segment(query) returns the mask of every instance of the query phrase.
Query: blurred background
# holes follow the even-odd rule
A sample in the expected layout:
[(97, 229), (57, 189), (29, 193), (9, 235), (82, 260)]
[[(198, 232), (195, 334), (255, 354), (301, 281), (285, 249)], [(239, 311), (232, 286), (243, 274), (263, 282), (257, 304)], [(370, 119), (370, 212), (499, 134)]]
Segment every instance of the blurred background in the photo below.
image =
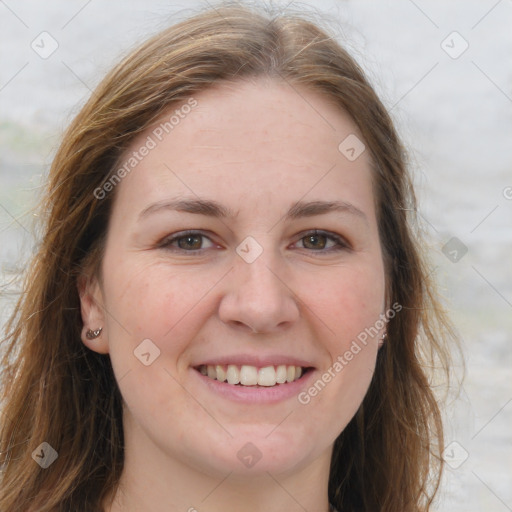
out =
[[(311, 12), (334, 32), (365, 70), (392, 115), (410, 153), (412, 171), (417, 188), (421, 221), (428, 237), (432, 268), (463, 344), (467, 371), (459, 396), (451, 399), (447, 412), (447, 470), (436, 510), (445, 512), (512, 511), (512, 0), (451, 1), (403, 0), (376, 2), (362, 0), (288, 1), (266, 2), (272, 7)], [(74, 0), (0, 0), (0, 326), (6, 321), (20, 287), (16, 280), (37, 245), (33, 211), (63, 131), (111, 66), (145, 37), (210, 5), (208, 1)]]

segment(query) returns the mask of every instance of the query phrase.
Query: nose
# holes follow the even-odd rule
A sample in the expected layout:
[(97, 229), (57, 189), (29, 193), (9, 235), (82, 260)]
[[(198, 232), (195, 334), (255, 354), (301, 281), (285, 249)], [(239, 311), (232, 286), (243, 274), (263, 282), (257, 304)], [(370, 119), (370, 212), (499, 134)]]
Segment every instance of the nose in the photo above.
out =
[(219, 308), (219, 316), (224, 323), (239, 329), (244, 329), (248, 332), (269, 333), (278, 332), (289, 327), (298, 320), (300, 313), (296, 297), (287, 280), (287, 275), (282, 266), (278, 266), (275, 259), (268, 256), (266, 250), (255, 260), (250, 264), (235, 254), (234, 268), (228, 275), (227, 290), (222, 298)]

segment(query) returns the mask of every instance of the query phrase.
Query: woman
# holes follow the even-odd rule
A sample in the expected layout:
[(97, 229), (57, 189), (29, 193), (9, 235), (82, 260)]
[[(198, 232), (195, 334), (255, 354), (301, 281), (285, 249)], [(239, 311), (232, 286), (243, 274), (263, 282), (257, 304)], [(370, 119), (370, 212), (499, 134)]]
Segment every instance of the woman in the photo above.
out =
[(101, 83), (68, 130), (53, 163), (44, 210), (47, 214), (43, 242), (27, 277), (26, 290), (9, 325), (3, 377), (3, 411), (0, 444), (3, 467), (0, 509), (7, 511), (300, 511), (428, 511), (441, 479), (442, 418), (425, 369), (438, 365), (447, 372), (449, 325), (438, 305), (410, 220), (416, 207), (402, 148), (388, 114), (356, 63), (332, 38), (308, 20), (289, 15), (271, 16), (239, 6), (211, 9), (160, 33), (127, 57)]

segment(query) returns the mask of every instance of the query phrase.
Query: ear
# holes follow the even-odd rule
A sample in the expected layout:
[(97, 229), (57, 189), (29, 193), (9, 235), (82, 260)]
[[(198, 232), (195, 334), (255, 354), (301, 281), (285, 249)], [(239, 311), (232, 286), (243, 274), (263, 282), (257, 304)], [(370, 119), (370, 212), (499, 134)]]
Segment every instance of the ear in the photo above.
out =
[(390, 308), (387, 300), (383, 300), (383, 306), (381, 316), (382, 318), (382, 316), (386, 318), (386, 323), (384, 327), (383, 331), (380, 335), (380, 336), (378, 343), (378, 348), (380, 349), (384, 344), (386, 340), (387, 336), (387, 321), (388, 323), (387, 312), (388, 312)]
[[(107, 320), (103, 304), (104, 304), (103, 294), (97, 277), (87, 277), (83, 275), (78, 278), (77, 284), (81, 306), (81, 313), (83, 325), (81, 332), (81, 338), (83, 343), (90, 349), (101, 354), (105, 354), (109, 352), (107, 323)], [(95, 330), (99, 328), (103, 328), (98, 338), (90, 339), (86, 336), (88, 330)]]

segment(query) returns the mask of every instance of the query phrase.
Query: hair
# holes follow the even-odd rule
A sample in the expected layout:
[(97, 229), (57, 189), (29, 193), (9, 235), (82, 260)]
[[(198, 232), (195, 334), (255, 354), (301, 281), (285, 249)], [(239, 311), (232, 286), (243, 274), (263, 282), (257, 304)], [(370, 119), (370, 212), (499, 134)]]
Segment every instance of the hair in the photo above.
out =
[[(375, 372), (367, 394), (354, 417), (335, 441), (328, 485), (328, 500), (341, 511), (428, 512), (442, 480), (443, 419), (435, 394), (430, 370), (435, 367), (448, 374), (450, 358), (449, 343), (454, 334), (439, 302), (427, 266), (415, 218), (416, 203), (405, 152), (390, 117), (359, 65), (327, 32), (305, 16), (291, 13), (275, 15), (255, 8), (225, 5), (204, 11), (155, 35), (121, 61), (102, 81), (70, 125), (53, 160), (43, 204), (44, 224), (42, 242), (26, 274), (23, 292), (6, 327), (3, 361), (0, 444), (0, 511), (100, 511), (103, 500), (117, 488), (124, 462), (122, 400), (108, 356), (87, 349), (81, 341), (82, 322), (77, 284), (84, 276), (98, 275), (115, 191), (98, 201), (93, 192), (111, 179), (119, 160), (136, 136), (162, 116), (168, 109), (219, 83), (267, 77), (318, 93), (348, 114), (358, 127), (371, 157), (375, 204), (386, 275), (386, 296), (388, 304), (398, 303), (403, 309), (388, 322), (386, 343), (378, 352)], [(47, 470), (34, 463), (31, 453), (44, 441), (58, 450), (58, 457)]]

